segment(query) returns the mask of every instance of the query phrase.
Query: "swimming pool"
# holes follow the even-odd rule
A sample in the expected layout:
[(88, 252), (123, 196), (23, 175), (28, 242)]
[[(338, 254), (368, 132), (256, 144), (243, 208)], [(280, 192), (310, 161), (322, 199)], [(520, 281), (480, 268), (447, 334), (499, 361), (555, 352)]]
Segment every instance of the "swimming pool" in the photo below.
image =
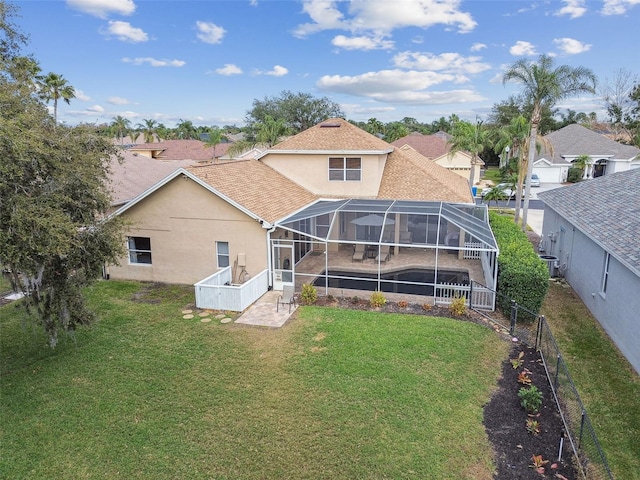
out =
[[(433, 296), (433, 283), (450, 283), (464, 285), (469, 285), (469, 271), (438, 270), (438, 281), (435, 282), (435, 269), (412, 268), (381, 274), (380, 281), (380, 290), (385, 292)], [(373, 291), (378, 290), (377, 274), (334, 270), (328, 270), (328, 286), (332, 288), (363, 290)], [(325, 276), (327, 274), (324, 270), (313, 282), (313, 286), (324, 287), (326, 283)]]

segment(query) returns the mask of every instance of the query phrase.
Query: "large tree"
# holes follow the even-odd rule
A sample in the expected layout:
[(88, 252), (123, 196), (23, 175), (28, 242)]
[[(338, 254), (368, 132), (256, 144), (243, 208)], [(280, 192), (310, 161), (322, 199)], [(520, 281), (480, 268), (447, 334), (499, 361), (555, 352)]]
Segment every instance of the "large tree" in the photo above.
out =
[(111, 133), (115, 138), (119, 140), (122, 145), (124, 139), (129, 133), (131, 128), (131, 124), (130, 120), (119, 115), (114, 117), (112, 122), (109, 127)]
[(1, 37), (7, 33), (6, 5), (0, 1), (0, 57), (3, 63), (12, 67), (0, 72), (0, 189), (0, 264), (15, 289), (26, 295), (22, 302), (44, 328), (52, 346), (56, 345), (60, 331), (72, 331), (79, 325), (90, 323), (94, 316), (84, 304), (83, 288), (99, 277), (105, 262), (114, 262), (121, 252), (123, 244), (120, 220), (105, 220), (110, 204), (107, 178), (111, 157), (117, 148), (110, 139), (97, 133), (94, 127), (83, 126), (77, 127), (58, 126), (41, 99), (24, 80), (29, 73), (15, 74), (19, 63), (14, 48), (7, 48)]
[(41, 79), (41, 88), (40, 93), (43, 99), (48, 102), (53, 100), (54, 112), (54, 119), (57, 123), (58, 101), (62, 99), (65, 103), (70, 104), (70, 100), (76, 96), (75, 88), (69, 84), (67, 80), (61, 75), (51, 72)]
[(521, 59), (509, 67), (503, 77), (503, 83), (513, 81), (522, 84), (522, 94), (531, 105), (529, 148), (523, 212), (522, 230), (526, 230), (530, 193), (532, 172), (539, 126), (544, 108), (552, 109), (558, 101), (582, 93), (595, 93), (596, 78), (591, 70), (583, 67), (573, 67), (562, 65), (554, 68), (554, 59), (547, 55), (541, 55), (535, 63), (525, 59)]
[(217, 157), (216, 152), (216, 148), (218, 144), (222, 143), (222, 141), (227, 139), (226, 135), (223, 132), (219, 127), (213, 126), (207, 130), (208, 138), (204, 143), (208, 147), (213, 147), (213, 159), (215, 160)]
[(264, 123), (268, 115), (275, 120), (282, 120), (286, 128), (293, 134), (301, 132), (320, 122), (329, 118), (344, 117), (344, 114), (339, 105), (326, 97), (318, 98), (306, 93), (294, 93), (290, 91), (282, 91), (279, 96), (266, 97), (262, 100), (254, 99), (251, 110), (247, 112), (246, 119), (247, 129), (250, 136), (255, 136), (258, 124)]
[(151, 143), (155, 141), (156, 137), (159, 137), (158, 132), (159, 125), (157, 121), (152, 119), (143, 119), (143, 123), (140, 123), (136, 125), (138, 132), (142, 133), (145, 143)]

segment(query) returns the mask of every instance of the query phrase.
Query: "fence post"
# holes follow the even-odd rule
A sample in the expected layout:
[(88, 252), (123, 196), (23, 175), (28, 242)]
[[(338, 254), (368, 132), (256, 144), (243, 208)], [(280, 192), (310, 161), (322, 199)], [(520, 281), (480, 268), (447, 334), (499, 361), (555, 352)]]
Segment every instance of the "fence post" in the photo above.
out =
[(577, 449), (580, 450), (582, 442), (582, 436), (584, 427), (586, 411), (585, 413), (584, 408), (581, 413), (581, 420), (579, 436)]
[(513, 300), (511, 300), (511, 306), (510, 327), (510, 334), (512, 337), (515, 335), (515, 331), (517, 314), (517, 303)]
[(554, 388), (557, 392), (558, 387), (559, 367), (561, 359), (561, 357), (560, 353), (557, 353), (556, 371), (555, 373), (554, 384)]
[(540, 350), (541, 339), (542, 335), (542, 326), (545, 320), (544, 315), (539, 315), (538, 317), (538, 321), (536, 333), (535, 349), (538, 351)]
[(470, 283), (469, 302), (469, 309), (471, 310), (473, 309), (473, 305), (472, 301), (473, 297), (473, 280), (471, 280)]

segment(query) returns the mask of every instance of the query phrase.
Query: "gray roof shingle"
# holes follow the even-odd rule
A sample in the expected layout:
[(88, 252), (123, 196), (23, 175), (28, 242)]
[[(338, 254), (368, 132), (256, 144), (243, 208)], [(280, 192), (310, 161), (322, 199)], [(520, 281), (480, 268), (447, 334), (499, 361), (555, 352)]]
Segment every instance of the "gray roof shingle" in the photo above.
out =
[(581, 182), (576, 184), (539, 193), (538, 197), (549, 207), (566, 219), (582, 232), (592, 239), (630, 269), (640, 276), (640, 167), (627, 171), (620, 172)]

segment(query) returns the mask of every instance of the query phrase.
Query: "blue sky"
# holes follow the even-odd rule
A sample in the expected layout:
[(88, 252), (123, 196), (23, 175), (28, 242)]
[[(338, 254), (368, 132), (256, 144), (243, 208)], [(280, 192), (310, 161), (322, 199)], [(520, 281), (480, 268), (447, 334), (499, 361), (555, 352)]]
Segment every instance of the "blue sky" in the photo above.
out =
[[(595, 0), (510, 1), (492, 0), (211, 0), (189, 1), (112, 0), (61, 0), (8, 2), (18, 4), (21, 17), (16, 21), (31, 38), (25, 51), (33, 54), (45, 72), (62, 74), (77, 91), (77, 98), (59, 107), (59, 120), (71, 124), (82, 122), (110, 122), (117, 114), (129, 118), (134, 125), (150, 118), (171, 127), (182, 119), (201, 125), (241, 124), (254, 99), (277, 95), (284, 90), (328, 97), (341, 105), (348, 119), (365, 121), (373, 117), (385, 122), (411, 117), (425, 123), (453, 113), (464, 119), (485, 118), (493, 105), (520, 91), (517, 85), (503, 85), (501, 79), (505, 68), (524, 56), (533, 59), (543, 53), (553, 55), (559, 64), (592, 68), (601, 82), (611, 81), (619, 69), (640, 76), (640, 0)], [(557, 107), (595, 113), (606, 119), (598, 95), (566, 99)]]

